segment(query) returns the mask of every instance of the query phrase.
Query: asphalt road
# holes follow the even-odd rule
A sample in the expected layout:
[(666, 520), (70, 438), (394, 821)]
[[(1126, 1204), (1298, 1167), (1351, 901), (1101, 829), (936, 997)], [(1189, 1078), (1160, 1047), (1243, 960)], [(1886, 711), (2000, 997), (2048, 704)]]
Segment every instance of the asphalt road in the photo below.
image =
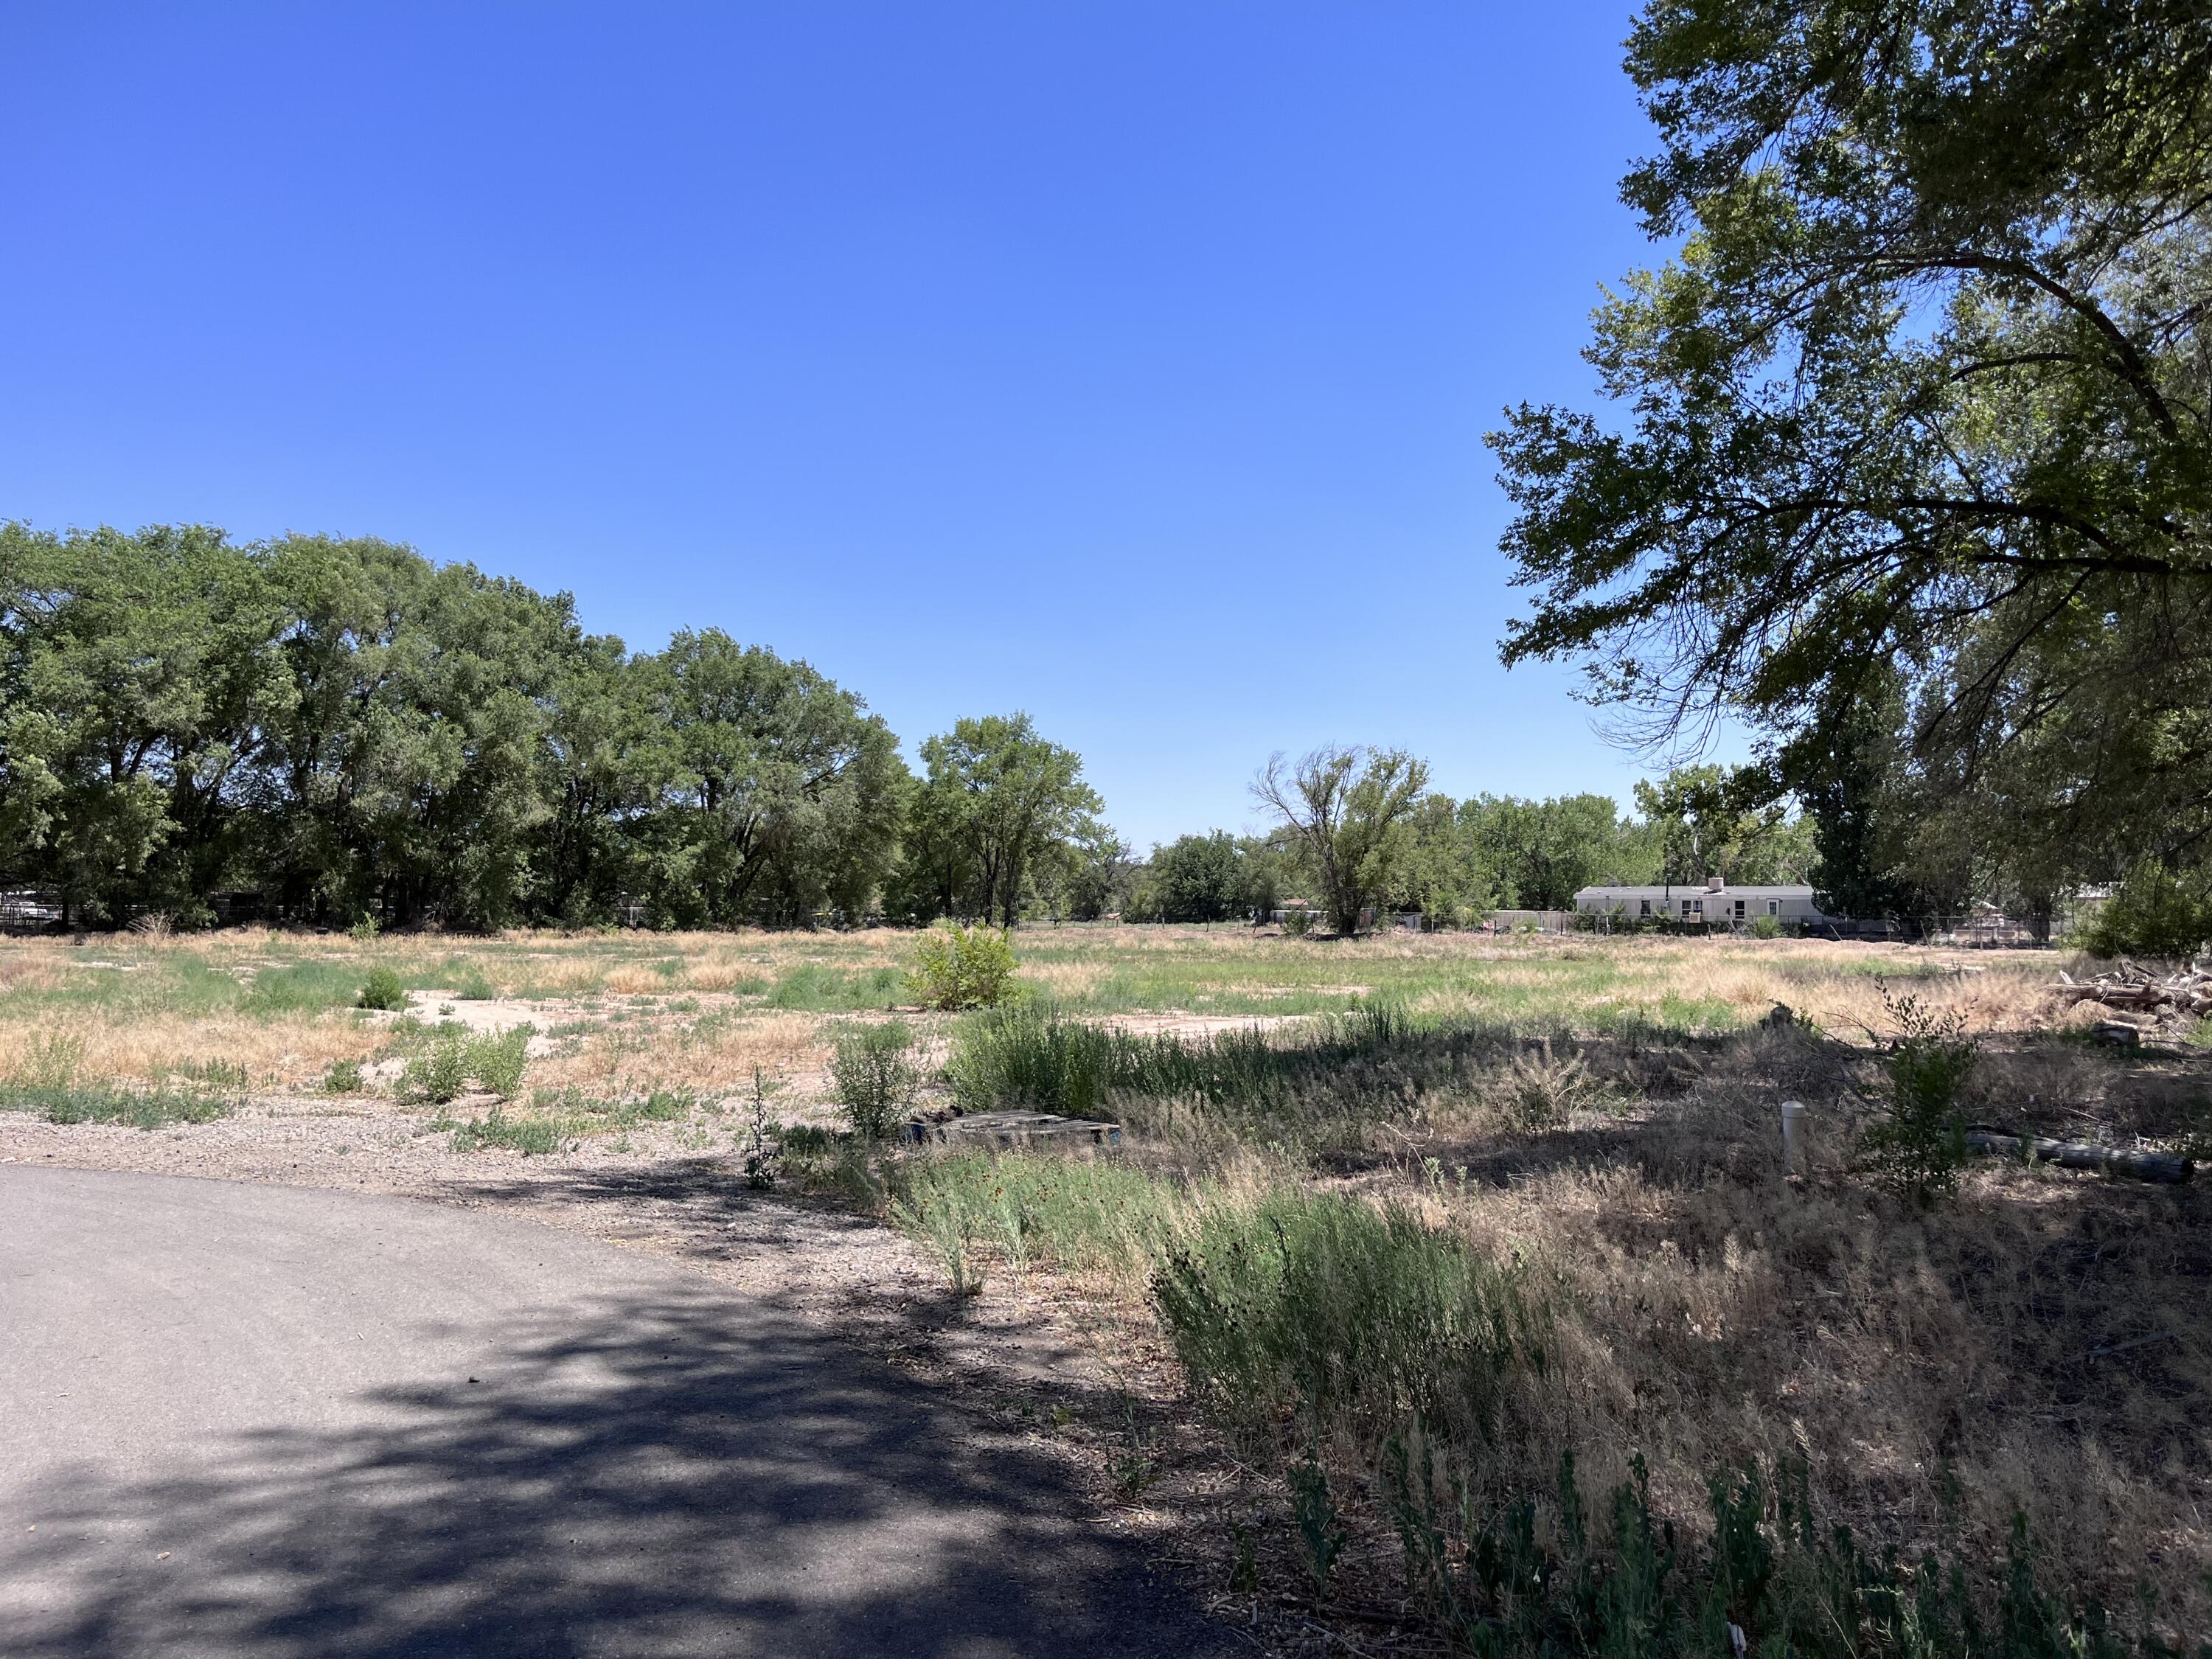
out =
[(18, 1659), (70, 1656), (727, 1655), (1199, 1655), (1237, 1650), (1085, 1510), (1049, 1464), (984, 1434), (920, 1386), (821, 1332), (671, 1265), (520, 1221), (400, 1200), (170, 1177), (0, 1166), (0, 1652)]

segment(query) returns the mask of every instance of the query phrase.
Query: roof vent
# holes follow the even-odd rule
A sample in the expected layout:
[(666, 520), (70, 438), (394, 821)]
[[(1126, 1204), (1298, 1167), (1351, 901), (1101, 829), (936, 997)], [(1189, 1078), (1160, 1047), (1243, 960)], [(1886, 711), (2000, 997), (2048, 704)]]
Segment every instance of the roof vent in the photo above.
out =
[(1725, 891), (1725, 881), (1723, 877), (1717, 874), (1707, 878), (1706, 886), (1709, 891), (1715, 892)]

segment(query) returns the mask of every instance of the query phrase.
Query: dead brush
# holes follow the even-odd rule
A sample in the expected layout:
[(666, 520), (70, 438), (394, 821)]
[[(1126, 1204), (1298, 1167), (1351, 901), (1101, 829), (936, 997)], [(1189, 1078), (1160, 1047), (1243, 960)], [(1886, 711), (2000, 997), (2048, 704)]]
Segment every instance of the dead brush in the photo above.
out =
[(1578, 1050), (1557, 1051), (1551, 1038), (1545, 1038), (1533, 1049), (1515, 1056), (1494, 1079), (1488, 1091), (1490, 1105), (1514, 1128), (1531, 1134), (1565, 1126), (1577, 1112), (1616, 1109), (1621, 1103), (1620, 1092), (1609, 1082), (1598, 1077)]

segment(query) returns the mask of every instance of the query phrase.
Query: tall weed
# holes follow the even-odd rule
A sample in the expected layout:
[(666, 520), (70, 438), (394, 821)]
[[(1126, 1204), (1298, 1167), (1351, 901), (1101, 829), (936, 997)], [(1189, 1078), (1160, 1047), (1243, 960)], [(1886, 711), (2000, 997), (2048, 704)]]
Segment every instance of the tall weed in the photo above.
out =
[(855, 1133), (866, 1140), (878, 1140), (888, 1135), (910, 1108), (921, 1079), (913, 1058), (913, 1030), (902, 1020), (881, 1024), (855, 1025), (839, 1032), (835, 1039), (830, 1069), (835, 1094)]

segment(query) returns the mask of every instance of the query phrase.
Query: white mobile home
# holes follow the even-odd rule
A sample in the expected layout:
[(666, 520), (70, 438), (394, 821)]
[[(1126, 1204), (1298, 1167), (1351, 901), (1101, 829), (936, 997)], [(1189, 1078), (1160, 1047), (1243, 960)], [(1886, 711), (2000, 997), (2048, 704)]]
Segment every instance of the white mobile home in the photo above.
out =
[(1700, 884), (1610, 885), (1586, 887), (1575, 894), (1575, 908), (1591, 915), (1620, 915), (1630, 921), (1662, 919), (1724, 927), (1751, 924), (1762, 916), (1792, 924), (1818, 923), (1829, 920), (1815, 905), (1812, 886), (1802, 884), (1730, 886), (1718, 877)]

